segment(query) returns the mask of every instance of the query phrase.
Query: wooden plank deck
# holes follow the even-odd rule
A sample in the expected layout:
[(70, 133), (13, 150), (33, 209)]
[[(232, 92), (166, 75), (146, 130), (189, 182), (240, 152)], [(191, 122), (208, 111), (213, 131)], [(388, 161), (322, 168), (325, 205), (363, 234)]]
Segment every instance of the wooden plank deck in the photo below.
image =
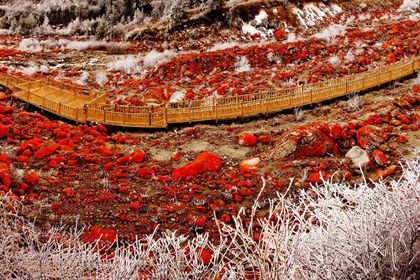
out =
[(166, 127), (172, 123), (182, 123), (213, 120), (229, 119), (239, 117), (254, 116), (315, 103), (366, 90), (385, 83), (402, 78), (415, 72), (420, 68), (420, 56), (400, 61), (396, 63), (362, 73), (351, 75), (317, 84), (250, 93), (242, 96), (231, 96), (205, 100), (184, 101), (172, 103), (168, 102), (157, 106), (110, 106), (105, 104), (107, 93), (95, 91), (90, 92), (85, 88), (49, 79), (33, 80), (29, 78), (19, 77), (6, 74), (0, 74), (0, 84), (10, 88), (14, 90), (14, 97), (57, 115), (80, 123), (93, 122), (117, 126), (159, 128)]

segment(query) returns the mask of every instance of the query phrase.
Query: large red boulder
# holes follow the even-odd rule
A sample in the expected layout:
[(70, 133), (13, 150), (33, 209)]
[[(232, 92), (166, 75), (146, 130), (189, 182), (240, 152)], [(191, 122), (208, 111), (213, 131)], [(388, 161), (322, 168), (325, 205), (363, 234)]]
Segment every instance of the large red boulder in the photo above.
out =
[(290, 132), (283, 134), (279, 141), (269, 154), (269, 158), (276, 160), (291, 156), (302, 158), (314, 156), (323, 156), (329, 153), (335, 154), (339, 154), (339, 149), (336, 143), (322, 131), (315, 127), (304, 126), (296, 128)]
[(366, 125), (357, 130), (357, 140), (360, 147), (365, 148), (375, 148), (382, 144), (383, 143), (388, 139), (388, 134), (380, 128), (376, 126), (370, 125)]
[(185, 178), (191, 176), (195, 176), (198, 174), (208, 172), (215, 172), (221, 169), (222, 165), (222, 160), (217, 156), (208, 152), (202, 152), (191, 162), (177, 169), (172, 172), (172, 177), (175, 179), (181, 178)]

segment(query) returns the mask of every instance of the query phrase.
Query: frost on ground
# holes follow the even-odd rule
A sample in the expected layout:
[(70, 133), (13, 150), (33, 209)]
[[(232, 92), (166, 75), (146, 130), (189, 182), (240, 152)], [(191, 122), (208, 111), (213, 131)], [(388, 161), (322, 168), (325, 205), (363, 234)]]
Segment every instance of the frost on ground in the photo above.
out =
[[(276, 199), (262, 201), (260, 192), (249, 216), (243, 208), (230, 224), (218, 223), (220, 232), (220, 242), (216, 244), (209, 241), (206, 234), (188, 238), (168, 231), (158, 238), (155, 234), (143, 240), (138, 240), (130, 245), (114, 245), (111, 250), (98, 242), (93, 244), (80, 242), (82, 231), (52, 227), (45, 233), (17, 214), (24, 209), (19, 203), (6, 196), (0, 198), (0, 254), (2, 258), (0, 265), (0, 278), (5, 279), (171, 279), (240, 279), (248, 278), (269, 279), (402, 279), (415, 276), (415, 268), (419, 266), (418, 245), (418, 229), (420, 225), (420, 157), (403, 165), (403, 173), (400, 179), (379, 183), (369, 186), (365, 183), (354, 187), (328, 182), (303, 191), (295, 198), (279, 194)], [(268, 211), (264, 218), (257, 214), (263, 204)]]
[(237, 61), (235, 67), (235, 72), (239, 73), (242, 72), (250, 71), (251, 69), (249, 62), (249, 61), (246, 57), (242, 56)]

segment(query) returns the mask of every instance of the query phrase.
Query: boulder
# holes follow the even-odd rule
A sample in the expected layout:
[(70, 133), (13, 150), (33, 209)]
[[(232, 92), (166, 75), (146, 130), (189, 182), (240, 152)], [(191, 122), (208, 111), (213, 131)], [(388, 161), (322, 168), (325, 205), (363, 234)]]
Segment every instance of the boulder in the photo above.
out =
[(278, 160), (293, 155), (299, 158), (303, 158), (313, 156), (323, 156), (329, 153), (338, 154), (339, 150), (337, 145), (334, 141), (318, 128), (310, 127), (299, 127), (292, 131), (284, 134), (269, 155), (270, 159)]
[(380, 128), (376, 126), (372, 125), (366, 125), (357, 130), (357, 140), (360, 147), (365, 149), (366, 148), (375, 148), (379, 146), (383, 143), (388, 139), (388, 134)]
[(252, 147), (256, 145), (258, 140), (254, 135), (253, 135), (249, 133), (245, 132), (239, 136), (239, 144), (245, 146)]
[(241, 162), (239, 168), (240, 168), (240, 172), (245, 173), (251, 173), (255, 172), (258, 166), (261, 162), (260, 158), (259, 157), (255, 157), (243, 161)]
[(345, 157), (351, 160), (354, 168), (364, 167), (368, 165), (370, 161), (369, 157), (367, 152), (358, 146), (354, 146), (346, 153)]
[(388, 160), (388, 159), (384, 153), (380, 150), (377, 149), (372, 152), (372, 157), (377, 164), (380, 165), (385, 165)]
[(185, 178), (191, 176), (195, 176), (201, 173), (211, 172), (215, 172), (221, 169), (222, 165), (222, 160), (216, 155), (212, 154), (208, 152), (202, 152), (191, 162), (181, 167), (176, 169), (172, 172), (172, 176), (174, 179)]

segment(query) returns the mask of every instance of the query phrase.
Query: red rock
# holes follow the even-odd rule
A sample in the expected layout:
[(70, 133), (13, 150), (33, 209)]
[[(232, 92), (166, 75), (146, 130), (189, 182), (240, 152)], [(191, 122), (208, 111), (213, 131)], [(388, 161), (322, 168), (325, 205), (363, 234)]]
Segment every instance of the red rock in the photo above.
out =
[(207, 221), (207, 219), (204, 215), (203, 217), (197, 217), (194, 222), (194, 224), (196, 227), (200, 227), (201, 228), (205, 226)]
[(75, 195), (75, 191), (71, 189), (64, 189), (62, 192), (68, 196), (74, 196)]
[(239, 136), (239, 144), (245, 146), (252, 147), (256, 145), (258, 140), (254, 135), (253, 135), (249, 133), (245, 132)]
[(388, 134), (380, 128), (372, 125), (366, 125), (357, 130), (357, 138), (359, 146), (363, 148), (373, 147), (377, 147), (388, 139)]
[(54, 153), (55, 153), (58, 148), (60, 147), (59, 144), (53, 144), (48, 146), (40, 148), (39, 150), (34, 153), (35, 158), (40, 159), (44, 159), (48, 157)]
[(111, 156), (113, 155), (113, 151), (104, 147), (100, 147), (96, 149), (98, 150), (97, 151), (101, 154), (99, 155), (106, 156)]
[(325, 174), (321, 173), (322, 172), (318, 172), (316, 173), (310, 173), (308, 177), (309, 182), (312, 183), (322, 183), (322, 177), (325, 178)]
[(115, 231), (107, 229), (104, 229), (98, 226), (94, 226), (89, 229), (87, 228), (84, 233), (83, 240), (83, 242), (88, 243), (92, 243), (98, 240), (102, 241), (103, 242), (107, 242), (112, 243), (116, 241), (117, 235)]
[(369, 177), (372, 181), (376, 182), (380, 180), (381, 178), (383, 179), (395, 173), (397, 169), (397, 166), (393, 165), (391, 165), (382, 170), (378, 170), (371, 174)]
[(130, 160), (130, 156), (126, 155), (128, 156), (124, 156), (117, 159), (116, 162), (117, 164), (122, 165), (127, 164)]
[(8, 156), (1, 154), (0, 155), (0, 162), (2, 162), (8, 165), (9, 165), (13, 162), (12, 161)]
[(385, 165), (388, 160), (385, 154), (381, 151), (376, 149), (372, 152), (372, 156), (376, 163), (380, 165)]
[(8, 173), (8, 169), (9, 168), (5, 169), (0, 166), (0, 179), (6, 187), (9, 187), (12, 183), (12, 181)]
[(258, 141), (261, 143), (269, 143), (270, 141), (270, 137), (267, 135), (262, 135), (258, 137)]
[(181, 158), (181, 154), (179, 152), (175, 152), (171, 157), (171, 160), (176, 162), (180, 160)]
[(248, 159), (241, 162), (239, 168), (240, 172), (243, 173), (251, 173), (256, 172), (257, 168), (260, 164), (261, 162), (260, 158), (256, 157), (254, 158)]
[(28, 163), (30, 162), (30, 158), (24, 155), (20, 155), (18, 156), (14, 159), (18, 162), (24, 163)]
[(400, 126), (401, 125), (401, 121), (394, 119), (393, 118), (390, 122), (391, 125), (396, 126)]
[(144, 153), (140, 151), (136, 151), (131, 154), (130, 155), (131, 160), (136, 163), (140, 163), (144, 160), (145, 156), (145, 154)]
[(277, 41), (279, 41), (283, 40), (286, 35), (286, 30), (283, 28), (279, 28), (281, 29), (276, 30), (276, 32), (274, 32), (274, 39), (275, 37)]
[(2, 124), (0, 124), (0, 138), (4, 138), (8, 136), (9, 136), (9, 128), (6, 126)]
[(201, 173), (211, 172), (215, 172), (221, 169), (222, 165), (222, 160), (217, 156), (208, 152), (202, 152), (191, 162), (182, 167), (175, 169), (172, 173), (172, 177), (175, 179), (181, 178), (185, 178), (191, 176), (195, 176)]
[(24, 177), (24, 180), (28, 183), (33, 184), (38, 182), (39, 181), (39, 177), (38, 173), (34, 171), (32, 171), (28, 172)]
[(152, 178), (154, 174), (154, 170), (153, 169), (148, 167), (143, 167), (145, 168), (141, 168), (137, 171), (137, 175), (141, 178)]
[(200, 256), (202, 261), (204, 265), (208, 265), (210, 262), (212, 258), (212, 254), (208, 251), (206, 250), (202, 250)]
[(400, 143), (404, 143), (408, 142), (408, 138), (406, 136), (402, 135), (400, 135), (397, 139), (398, 142)]
[(141, 205), (140, 206), (140, 201), (133, 201), (135, 202), (131, 202), (130, 206), (132, 210), (137, 211), (139, 210)]
[(0, 114), (8, 114), (13, 112), (13, 107), (6, 106), (2, 105), (0, 105)]
[(113, 166), (113, 163), (111, 162), (107, 163), (103, 166), (104, 171), (105, 170), (111, 170)]

